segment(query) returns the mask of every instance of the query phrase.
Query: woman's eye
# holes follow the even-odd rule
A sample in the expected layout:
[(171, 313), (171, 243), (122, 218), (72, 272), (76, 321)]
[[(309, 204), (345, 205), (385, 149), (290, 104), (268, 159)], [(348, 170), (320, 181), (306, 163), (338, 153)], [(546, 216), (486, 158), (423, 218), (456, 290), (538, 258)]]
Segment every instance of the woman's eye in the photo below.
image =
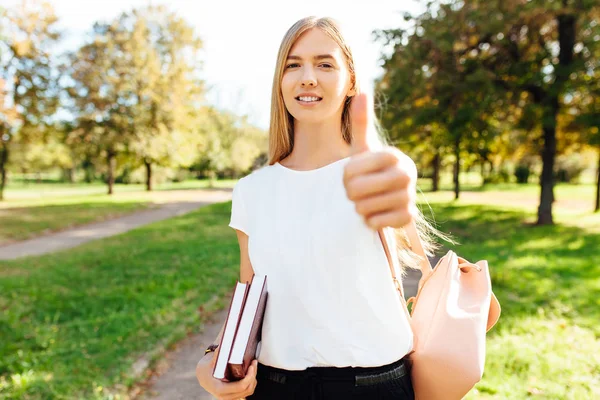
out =
[(286, 69), (298, 67), (300, 65), (297, 63), (293, 63), (288, 65), (287, 64)]
[(323, 67), (328, 68), (332, 68), (332, 65), (327, 63), (324, 63), (320, 65)]

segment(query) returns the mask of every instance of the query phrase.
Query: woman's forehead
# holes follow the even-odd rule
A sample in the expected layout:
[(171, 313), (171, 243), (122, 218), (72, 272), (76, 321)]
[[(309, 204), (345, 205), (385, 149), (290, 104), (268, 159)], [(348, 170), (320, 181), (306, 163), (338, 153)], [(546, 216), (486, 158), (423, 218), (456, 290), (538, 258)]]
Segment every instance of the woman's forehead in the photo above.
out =
[(343, 56), (342, 50), (338, 44), (328, 35), (320, 29), (316, 28), (312, 28), (304, 33), (299, 37), (291, 48), (289, 54), (290, 55), (298, 56), (304, 58), (311, 58), (315, 56), (328, 54), (338, 58)]

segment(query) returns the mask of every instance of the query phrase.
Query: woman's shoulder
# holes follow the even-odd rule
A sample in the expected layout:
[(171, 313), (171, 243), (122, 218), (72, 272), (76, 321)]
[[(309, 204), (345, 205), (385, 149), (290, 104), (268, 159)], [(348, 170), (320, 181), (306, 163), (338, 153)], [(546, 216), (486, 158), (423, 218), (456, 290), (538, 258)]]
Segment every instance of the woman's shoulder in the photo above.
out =
[(241, 186), (243, 191), (247, 187), (254, 187), (267, 184), (274, 171), (275, 165), (264, 165), (255, 169), (248, 174), (239, 179), (235, 186)]

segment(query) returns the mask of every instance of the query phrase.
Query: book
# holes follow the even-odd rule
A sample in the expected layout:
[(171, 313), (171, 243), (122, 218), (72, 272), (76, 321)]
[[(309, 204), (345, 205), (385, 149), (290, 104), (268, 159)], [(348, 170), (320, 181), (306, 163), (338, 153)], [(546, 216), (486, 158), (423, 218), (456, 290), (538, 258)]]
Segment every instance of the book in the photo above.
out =
[(218, 379), (225, 380), (230, 380), (234, 379), (230, 368), (228, 368), (229, 355), (230, 355), (238, 325), (241, 317), (244, 305), (248, 292), (249, 284), (245, 283), (237, 282), (230, 304), (224, 330), (218, 349), (218, 355), (213, 372), (213, 376)]
[(266, 276), (260, 275), (254, 275), (249, 283), (237, 283), (231, 302), (216, 362), (213, 372), (215, 378), (225, 381), (236, 381), (244, 378), (249, 366), (258, 354), (262, 325), (267, 299), (267, 287)]
[(229, 360), (231, 371), (235, 379), (243, 379), (252, 361), (256, 358), (259, 344), (261, 340), (261, 332), (268, 295), (267, 284), (267, 276), (255, 275), (252, 279), (239, 324), (235, 337)]

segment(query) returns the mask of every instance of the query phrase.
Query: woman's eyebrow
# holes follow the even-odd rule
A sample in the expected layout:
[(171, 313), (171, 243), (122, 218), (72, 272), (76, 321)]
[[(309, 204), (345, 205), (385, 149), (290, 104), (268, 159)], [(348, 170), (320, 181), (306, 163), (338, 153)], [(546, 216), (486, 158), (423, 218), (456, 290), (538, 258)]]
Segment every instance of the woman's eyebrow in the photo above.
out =
[[(326, 59), (330, 59), (334, 60), (336, 59), (332, 56), (334, 55), (326, 54), (320, 54), (322, 55), (317, 55), (313, 57), (313, 59), (318, 60)], [(290, 60), (302, 60), (302, 57), (295, 55), (288, 55), (287, 59)]]

